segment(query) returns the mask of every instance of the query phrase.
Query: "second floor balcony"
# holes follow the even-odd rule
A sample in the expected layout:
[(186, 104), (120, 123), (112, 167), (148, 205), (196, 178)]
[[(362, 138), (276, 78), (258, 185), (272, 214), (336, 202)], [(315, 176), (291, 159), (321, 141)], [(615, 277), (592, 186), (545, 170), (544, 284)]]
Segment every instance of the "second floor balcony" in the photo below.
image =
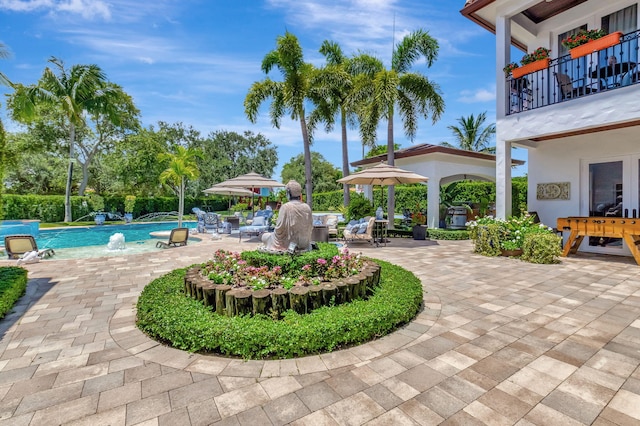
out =
[(510, 115), (589, 96), (598, 96), (598, 94), (626, 87), (640, 83), (640, 66), (638, 56), (640, 29), (621, 36), (621, 42), (610, 47), (594, 51), (582, 57), (574, 58), (569, 54), (550, 60), (548, 68), (533, 72), (517, 78), (507, 78), (506, 100), (506, 114)]

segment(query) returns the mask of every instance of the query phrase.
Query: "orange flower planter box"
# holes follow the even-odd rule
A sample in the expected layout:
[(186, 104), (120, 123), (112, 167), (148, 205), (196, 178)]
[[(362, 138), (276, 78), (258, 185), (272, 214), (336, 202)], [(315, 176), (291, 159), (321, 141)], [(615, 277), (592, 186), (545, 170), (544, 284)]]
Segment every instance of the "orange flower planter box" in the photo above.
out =
[(624, 35), (619, 31), (607, 35), (601, 38), (594, 40), (589, 41), (589, 42), (571, 49), (570, 50), (571, 59), (575, 59), (593, 53), (593, 52), (602, 50), (620, 43), (620, 38)]
[(544, 69), (549, 67), (550, 58), (544, 58), (546, 59), (539, 60), (519, 67), (512, 70), (512, 77), (515, 79), (519, 78), (527, 74)]

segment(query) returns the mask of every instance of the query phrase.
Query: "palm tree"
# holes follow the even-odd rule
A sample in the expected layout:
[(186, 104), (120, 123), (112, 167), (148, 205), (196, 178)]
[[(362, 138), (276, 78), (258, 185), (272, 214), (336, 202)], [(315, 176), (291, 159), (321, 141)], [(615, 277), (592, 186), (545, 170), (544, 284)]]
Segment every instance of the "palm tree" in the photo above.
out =
[[(332, 131), (336, 117), (339, 113), (340, 119), (342, 142), (342, 172), (345, 177), (349, 175), (349, 166), (347, 132), (347, 124), (354, 125), (359, 110), (358, 99), (362, 97), (362, 93), (355, 93), (371, 86), (371, 81), (376, 72), (384, 68), (378, 59), (366, 54), (362, 54), (349, 58), (344, 55), (341, 48), (337, 43), (325, 40), (320, 49), (320, 53), (326, 57), (327, 65), (318, 71), (311, 82), (312, 92), (312, 98), (317, 106), (315, 110), (310, 114), (309, 123), (310, 128), (315, 128), (317, 121), (323, 121), (326, 125), (324, 129), (328, 132)], [(361, 136), (363, 143), (363, 151), (365, 145), (372, 145), (375, 141), (375, 135), (364, 126), (360, 126)], [(348, 206), (350, 201), (349, 185), (344, 184), (343, 189), (343, 200), (344, 206)], [(368, 86), (363, 79), (368, 79)]]
[(196, 158), (201, 156), (200, 152), (191, 148), (187, 149), (182, 146), (177, 146), (175, 154), (169, 153), (162, 153), (157, 156), (160, 161), (169, 161), (168, 167), (161, 173), (159, 178), (161, 183), (165, 184), (169, 183), (177, 194), (179, 198), (178, 219), (178, 227), (182, 227), (182, 220), (184, 208), (185, 179), (194, 179), (198, 177), (199, 171), (197, 167)]
[[(437, 58), (438, 50), (438, 42), (423, 30), (417, 30), (403, 38), (394, 51), (392, 57), (391, 68), (380, 71), (375, 75), (373, 88), (374, 94), (373, 102), (369, 103), (366, 114), (366, 125), (373, 130), (381, 119), (387, 119), (387, 160), (389, 165), (394, 165), (394, 116), (397, 106), (399, 114), (403, 121), (404, 133), (411, 141), (415, 137), (419, 117), (431, 118), (434, 123), (438, 120), (444, 109), (444, 102), (440, 94), (439, 86), (420, 73), (410, 71), (413, 63), (423, 55), (429, 68)], [(388, 193), (388, 217), (393, 219), (395, 199), (394, 186), (389, 186)], [(389, 224), (394, 224), (390, 219)]]
[(495, 123), (483, 128), (483, 125), (486, 120), (486, 112), (482, 112), (476, 117), (472, 114), (468, 117), (463, 116), (457, 119), (459, 126), (450, 125), (448, 127), (453, 133), (458, 143), (458, 147), (465, 150), (490, 153), (495, 153), (495, 147), (489, 147), (488, 144), (490, 140), (496, 132)]
[(267, 99), (272, 98), (269, 114), (274, 127), (279, 128), (282, 117), (287, 114), (294, 120), (299, 121), (302, 134), (305, 164), (305, 191), (307, 205), (312, 206), (312, 189), (311, 155), (310, 150), (311, 138), (305, 115), (305, 102), (309, 97), (310, 80), (314, 72), (314, 68), (311, 64), (304, 62), (303, 53), (297, 38), (287, 31), (284, 36), (278, 36), (276, 44), (276, 49), (266, 54), (262, 62), (262, 70), (266, 75), (275, 67), (282, 73), (283, 81), (275, 82), (268, 77), (261, 81), (253, 83), (244, 101), (245, 113), (251, 122), (255, 124), (260, 105)]
[[(7, 47), (7, 46), (2, 43), (0, 43), (0, 59), (6, 59), (10, 57), (10, 53)], [(7, 79), (6, 75), (1, 72), (0, 73), (0, 84), (8, 86), (12, 86), (12, 84), (8, 78)]]
[(100, 113), (105, 115), (114, 125), (118, 125), (120, 120), (118, 112), (113, 103), (114, 91), (108, 87), (106, 77), (101, 68), (94, 64), (88, 65), (74, 65), (68, 71), (60, 59), (53, 57), (48, 61), (53, 65), (54, 69), (46, 67), (37, 85), (25, 86), (18, 84), (14, 85), (15, 93), (13, 97), (13, 118), (19, 121), (32, 122), (36, 117), (36, 105), (51, 105), (62, 109), (64, 115), (69, 147), (69, 161), (65, 195), (65, 222), (70, 222), (72, 218), (72, 212), (70, 200), (75, 152), (76, 127), (85, 125), (85, 113), (92, 114)]

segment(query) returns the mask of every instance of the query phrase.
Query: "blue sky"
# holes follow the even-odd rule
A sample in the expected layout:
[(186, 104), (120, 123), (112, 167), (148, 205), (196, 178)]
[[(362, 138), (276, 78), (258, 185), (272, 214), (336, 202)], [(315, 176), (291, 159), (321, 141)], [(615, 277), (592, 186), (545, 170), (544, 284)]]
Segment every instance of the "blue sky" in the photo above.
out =
[[(217, 130), (262, 133), (278, 147), (279, 163), (274, 176), (278, 179), (282, 165), (303, 151), (299, 123), (285, 118), (280, 129), (272, 128), (267, 115), (268, 102), (263, 108), (256, 124), (250, 124), (244, 113), (243, 101), (251, 84), (266, 77), (259, 68), (264, 55), (275, 48), (276, 38), (287, 30), (298, 37), (307, 61), (320, 67), (324, 58), (317, 52), (323, 40), (336, 41), (348, 55), (361, 51), (375, 55), (389, 66), (393, 43), (416, 29), (424, 29), (440, 42), (439, 60), (429, 69), (421, 61), (414, 67), (440, 86), (446, 105), (445, 112), (434, 126), (430, 120), (420, 120), (417, 136), (413, 142), (406, 138), (397, 119), (395, 141), (404, 147), (420, 143), (454, 142), (448, 126), (456, 123), (456, 118), (487, 111), (488, 122), (495, 122), (495, 36), (459, 14), (464, 0), (253, 0), (231, 1), (209, 0), (0, 0), (0, 41), (10, 49), (11, 57), (0, 62), (0, 68), (11, 80), (25, 84), (36, 83), (51, 56), (62, 59), (67, 65), (96, 63), (105, 71), (109, 80), (122, 86), (133, 98), (142, 115), (144, 126), (161, 121), (182, 122), (206, 134)], [(339, 130), (329, 134), (318, 131), (312, 149), (340, 167), (341, 162)], [(362, 150), (356, 129), (349, 131), (350, 162), (360, 159)], [(7, 121), (4, 106), (0, 113), (8, 130), (16, 130), (15, 125)], [(379, 133), (379, 143), (386, 144), (386, 132), (383, 127)], [(527, 159), (524, 150), (516, 150), (513, 157)], [(275, 71), (270, 77), (280, 79)], [(0, 88), (0, 93), (7, 93), (7, 88)]]

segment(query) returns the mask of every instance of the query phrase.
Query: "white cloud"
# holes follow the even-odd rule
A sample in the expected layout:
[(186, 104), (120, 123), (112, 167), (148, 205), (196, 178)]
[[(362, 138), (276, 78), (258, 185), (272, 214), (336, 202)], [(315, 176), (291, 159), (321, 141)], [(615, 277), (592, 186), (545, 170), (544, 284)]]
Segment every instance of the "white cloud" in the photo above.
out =
[(79, 15), (86, 19), (93, 19), (97, 17), (107, 20), (111, 19), (111, 13), (109, 5), (101, 0), (0, 0), (0, 10), (4, 9), (15, 12), (30, 12), (43, 11), (51, 13), (67, 13)]
[(490, 102), (495, 101), (496, 97), (496, 93), (495, 86), (491, 87), (493, 88), (488, 89), (484, 88), (480, 88), (475, 90), (465, 90), (461, 91), (459, 96), (458, 101), (464, 103), (477, 103)]

